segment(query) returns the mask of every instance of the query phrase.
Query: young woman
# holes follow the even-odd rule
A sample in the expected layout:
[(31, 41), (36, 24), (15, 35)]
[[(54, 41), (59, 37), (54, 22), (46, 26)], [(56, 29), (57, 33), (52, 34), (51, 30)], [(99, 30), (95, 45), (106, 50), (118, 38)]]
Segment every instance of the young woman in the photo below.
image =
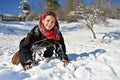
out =
[[(36, 41), (40, 41), (41, 40), (47, 39), (48, 42), (53, 42), (57, 43), (56, 42), (62, 45), (62, 47), (63, 53), (59, 54), (61, 55), (61, 59), (64, 63), (66, 66), (69, 62), (68, 57), (67, 58), (66, 52), (66, 48), (63, 37), (60, 31), (59, 30), (59, 26), (57, 21), (56, 16), (54, 12), (46, 11), (48, 12), (43, 13), (40, 18), (39, 21), (39, 25), (35, 26), (27, 35), (27, 37), (23, 38), (20, 43), (19, 48), (20, 48), (19, 53), (20, 53), (19, 56), (20, 62), (22, 65), (24, 69), (25, 70), (26, 70), (30, 69), (31, 61), (32, 63), (31, 47)], [(50, 58), (53, 54), (53, 46), (49, 47), (48, 46), (44, 52), (43, 56), (46, 58)], [(56, 43), (56, 52), (58, 47)]]

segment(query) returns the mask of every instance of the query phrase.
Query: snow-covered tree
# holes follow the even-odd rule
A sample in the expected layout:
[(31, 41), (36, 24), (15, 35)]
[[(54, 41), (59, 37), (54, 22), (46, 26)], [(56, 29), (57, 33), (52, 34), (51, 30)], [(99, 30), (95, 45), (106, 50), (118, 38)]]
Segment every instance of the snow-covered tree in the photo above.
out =
[(20, 16), (22, 20), (26, 20), (27, 17), (30, 13), (30, 3), (26, 0), (22, 0), (22, 2), (20, 2), (20, 7), (22, 10), (20, 14), (19, 13), (19, 18)]

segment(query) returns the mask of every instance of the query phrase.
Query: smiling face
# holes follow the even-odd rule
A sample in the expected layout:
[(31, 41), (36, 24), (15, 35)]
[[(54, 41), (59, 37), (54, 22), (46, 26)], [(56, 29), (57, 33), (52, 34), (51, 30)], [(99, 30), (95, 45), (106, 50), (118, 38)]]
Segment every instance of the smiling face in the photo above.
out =
[(52, 15), (47, 15), (42, 21), (42, 23), (47, 30), (51, 30), (55, 25), (55, 17), (51, 16)]

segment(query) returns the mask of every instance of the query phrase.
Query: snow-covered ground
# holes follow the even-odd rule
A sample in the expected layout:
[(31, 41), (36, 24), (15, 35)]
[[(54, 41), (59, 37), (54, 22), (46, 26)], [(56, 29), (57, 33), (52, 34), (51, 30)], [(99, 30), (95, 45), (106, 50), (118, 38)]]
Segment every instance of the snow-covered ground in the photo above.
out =
[(60, 29), (63, 34), (65, 41), (67, 49), (67, 54), (69, 58), (71, 63), (65, 67), (64, 67), (62, 62), (61, 62), (57, 59), (53, 59), (48, 63), (43, 62), (45, 61), (41, 61), (39, 65), (35, 66), (31, 69), (25, 72), (20, 64), (18, 66), (14, 65), (11, 63), (11, 59), (14, 54), (18, 49), (20, 40), (31, 30), (33, 26), (34, 26), (38, 23), (36, 22), (14, 22), (0, 21), (0, 80), (120, 80), (120, 20), (115, 20), (109, 19), (107, 25), (99, 24), (95, 24), (94, 26), (94, 30), (96, 34), (97, 38), (98, 39), (93, 40), (92, 34), (90, 30), (86, 28), (84, 28), (82, 21), (78, 22), (68, 23), (63, 22), (59, 22), (60, 24)]

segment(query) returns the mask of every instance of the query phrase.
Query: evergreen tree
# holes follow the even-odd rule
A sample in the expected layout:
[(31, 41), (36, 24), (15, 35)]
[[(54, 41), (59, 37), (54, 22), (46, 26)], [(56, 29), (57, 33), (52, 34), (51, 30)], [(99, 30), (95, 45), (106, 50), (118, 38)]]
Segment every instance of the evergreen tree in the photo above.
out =
[(25, 21), (27, 17), (30, 13), (30, 3), (26, 0), (22, 0), (22, 2), (20, 2), (20, 7), (22, 10), (19, 16), (20, 18), (21, 16), (21, 19)]

